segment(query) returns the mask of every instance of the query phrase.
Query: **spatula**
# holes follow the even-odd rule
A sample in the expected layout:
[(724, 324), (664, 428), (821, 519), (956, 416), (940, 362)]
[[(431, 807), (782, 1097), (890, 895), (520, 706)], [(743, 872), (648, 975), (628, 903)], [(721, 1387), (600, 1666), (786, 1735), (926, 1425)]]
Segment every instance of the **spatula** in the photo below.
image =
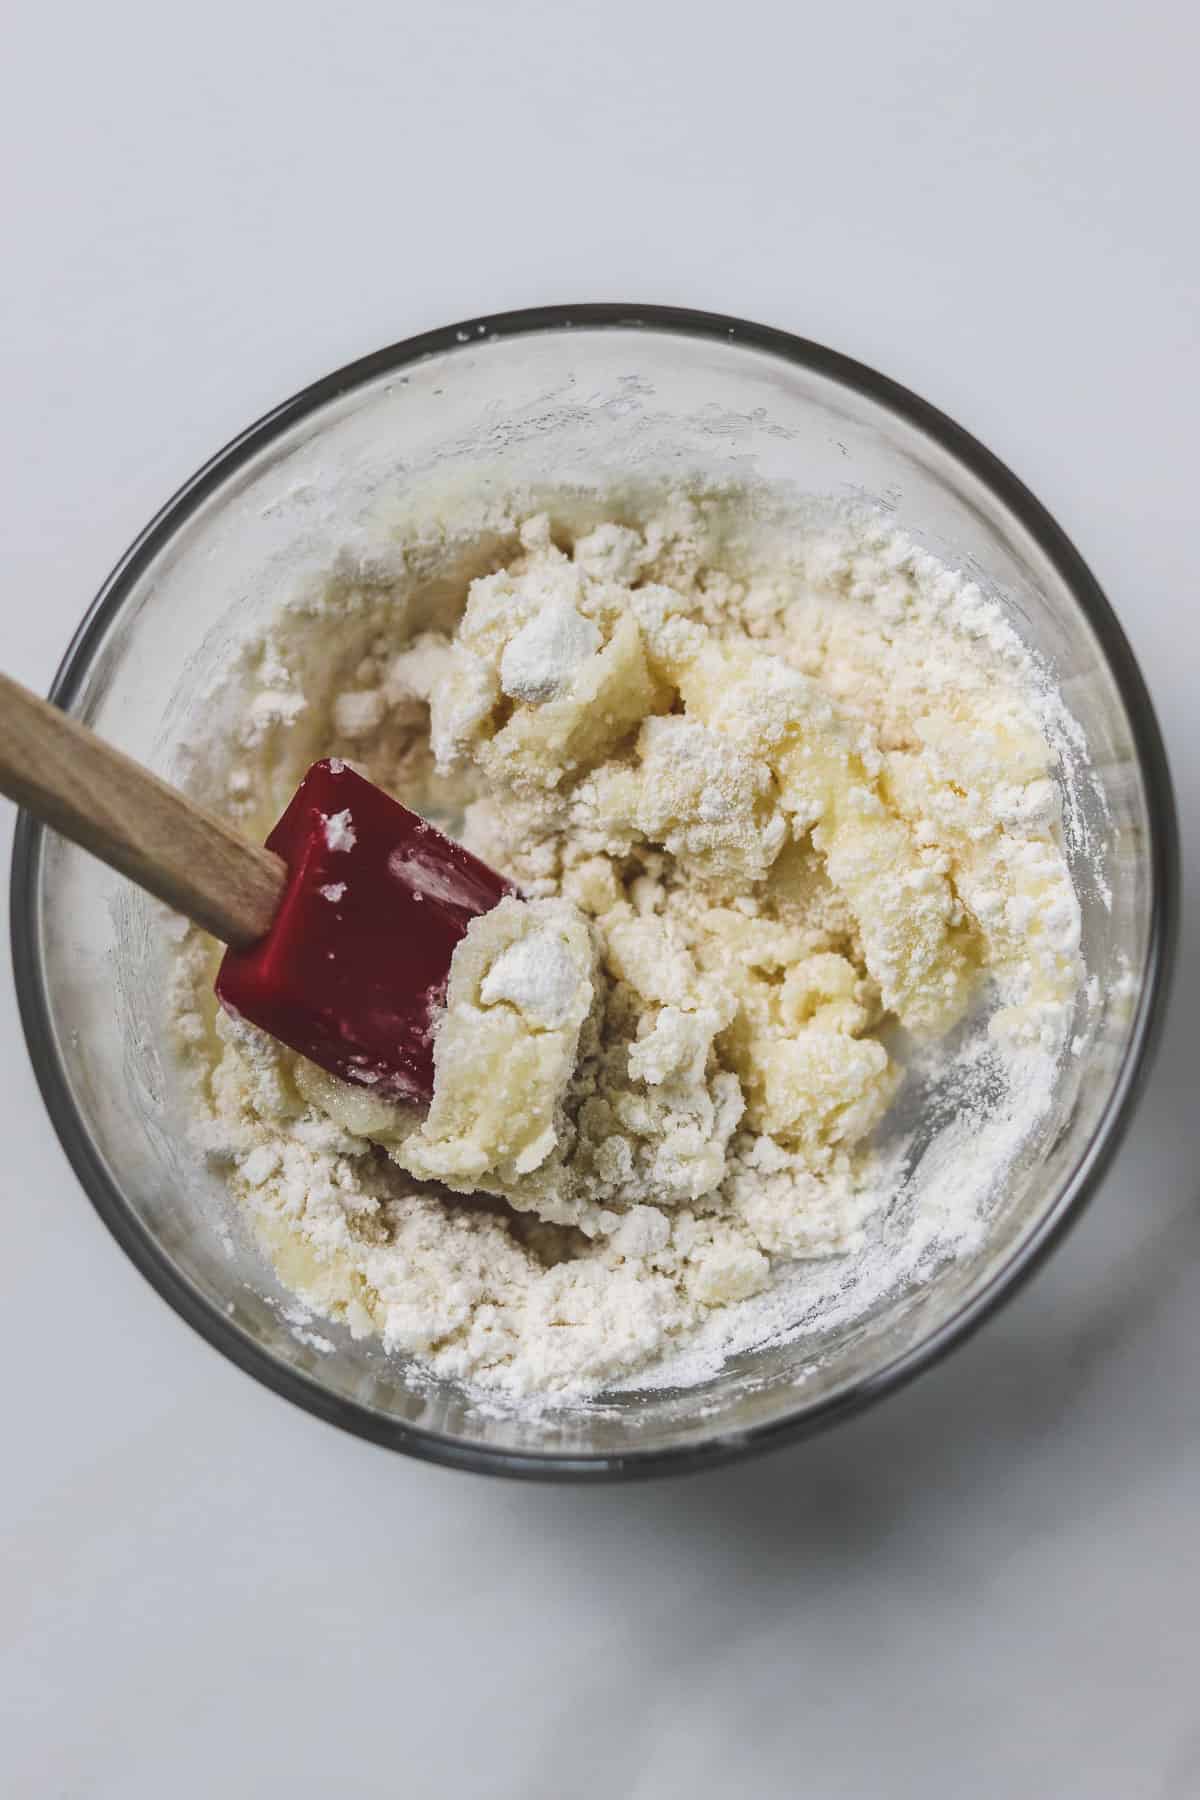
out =
[(322, 760), (311, 767), (264, 846), (257, 845), (47, 702), (0, 675), (0, 790), (51, 826), (228, 945), (215, 985), (221, 1003), (335, 1075), (387, 1098), (426, 1104), (433, 1093), (433, 1024), (455, 947), (473, 919), (516, 890), (492, 870), (338, 759)]

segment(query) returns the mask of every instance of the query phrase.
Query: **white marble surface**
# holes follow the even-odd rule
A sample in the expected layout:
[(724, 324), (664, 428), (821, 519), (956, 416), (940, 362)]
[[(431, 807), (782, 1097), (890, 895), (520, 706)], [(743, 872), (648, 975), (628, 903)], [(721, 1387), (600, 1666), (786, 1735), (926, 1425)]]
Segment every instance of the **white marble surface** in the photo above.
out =
[(3, 981), (4, 1304), (0, 1317), (6, 1419), (0, 1504), (0, 1793), (130, 1800), (262, 1794), (491, 1797), (768, 1795), (1181, 1800), (1200, 1794), (1200, 1385), (1200, 1175), (1190, 1021), (1200, 1004), (1193, 824), (1199, 799), (1196, 424), (1200, 371), (1195, 10), (1175, 0), (1125, 7), (1044, 0), (703, 8), (658, 2), (311, 6), (215, 0), (190, 12), (120, 0), (100, 8), (27, 7), (7, 40), (0, 121), (8, 183), (1, 353), (4, 667), (43, 685), (98, 580), (153, 509), (216, 445), (300, 383), (377, 344), (464, 315), (553, 299), (677, 300), (789, 326), (878, 364), (964, 421), (1026, 477), (1081, 545), (1124, 619), (1162, 711), (1188, 834), (1183, 952), (1166, 1045), (1125, 1150), (1079, 1230), (1010, 1309), (917, 1386), (827, 1438), (742, 1468), (632, 1489), (542, 1490), (424, 1468), (337, 1434), (261, 1390), (192, 1335), (137, 1276), (87, 1207), (44, 1120)]

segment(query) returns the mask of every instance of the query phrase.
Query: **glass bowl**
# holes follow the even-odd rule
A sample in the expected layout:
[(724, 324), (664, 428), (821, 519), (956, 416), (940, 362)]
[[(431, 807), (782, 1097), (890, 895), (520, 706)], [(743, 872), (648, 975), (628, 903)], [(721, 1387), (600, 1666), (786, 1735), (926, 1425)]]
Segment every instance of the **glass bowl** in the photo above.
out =
[(631, 1393), (535, 1417), (482, 1405), (333, 1327), (304, 1331), (257, 1250), (231, 1221), (221, 1186), (189, 1149), (162, 1001), (166, 956), (151, 904), (81, 852), (22, 816), (13, 864), (13, 949), (20, 1006), (32, 1060), (52, 1119), (81, 1182), (108, 1227), (157, 1290), (218, 1349), (271, 1388), (326, 1419), (391, 1448), (467, 1469), (540, 1477), (622, 1477), (702, 1466), (807, 1433), (882, 1395), (942, 1355), (1011, 1291), (1078, 1213), (1114, 1151), (1146, 1067), (1167, 984), (1175, 909), (1177, 839), (1169, 775), (1151, 704), (1124, 634), (1081, 558), (1033, 496), (974, 439), (922, 401), (869, 369), (802, 339), (732, 319), (657, 307), (579, 306), (469, 321), (377, 352), (307, 388), (230, 443), (165, 506), (109, 577), (65, 656), (52, 696), (128, 752), (170, 776), (230, 621), (273, 606), (282, 582), (327, 565), (359, 504), (389, 485), (411, 492), (434, 475), (500, 485), (534, 467), (595, 481), (629, 466), (786, 482), (816, 494), (867, 499), (1001, 599), (1021, 636), (1049, 662), (1080, 725), (1105, 799), (1089, 823), (1103, 850), (1107, 898), (1091, 867), (1078, 867), (1085, 961), (1099, 982), (1083, 1055), (1055, 1098), (1030, 1154), (1014, 1169), (980, 1248), (930, 1280), (887, 1295), (850, 1330), (821, 1333), (739, 1355), (698, 1388)]

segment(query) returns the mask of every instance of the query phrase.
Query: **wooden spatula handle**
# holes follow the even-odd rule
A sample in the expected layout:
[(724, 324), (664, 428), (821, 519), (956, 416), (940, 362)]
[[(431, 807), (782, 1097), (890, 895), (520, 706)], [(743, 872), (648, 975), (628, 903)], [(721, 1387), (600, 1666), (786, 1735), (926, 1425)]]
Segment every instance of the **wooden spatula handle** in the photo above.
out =
[(109, 745), (77, 721), (13, 681), (0, 674), (0, 790), (37, 817), (230, 945), (245, 947), (265, 934), (276, 912), (287, 878), (283, 859), (240, 836), (230, 826)]

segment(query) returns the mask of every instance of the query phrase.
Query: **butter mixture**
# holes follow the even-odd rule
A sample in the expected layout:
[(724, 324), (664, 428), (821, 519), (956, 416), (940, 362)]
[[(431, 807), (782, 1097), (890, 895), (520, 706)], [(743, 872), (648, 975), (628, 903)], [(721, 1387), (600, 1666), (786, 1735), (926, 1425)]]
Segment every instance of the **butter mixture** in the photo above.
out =
[(247, 662), (251, 691), (220, 780), (230, 814), (263, 829), (310, 757), (334, 753), (444, 825), (521, 889), (472, 925), (455, 955), (435, 1044), (436, 1092), (426, 1117), (344, 1085), (208, 1003), (212, 948), (194, 931), (180, 949), (174, 1006), (202, 1117), (199, 1132), (287, 1284), (313, 1308), (443, 1376), (508, 1396), (579, 1396), (629, 1381), (727, 1311), (730, 1342), (754, 1340), (754, 1303), (796, 1259), (853, 1255), (889, 1193), (872, 1140), (904, 1079), (903, 1060), (984, 1013), (994, 1055), (1007, 1067), (1052, 1067), (1068, 1036), (1080, 981), (1079, 910), (1063, 851), (1059, 785), (1025, 656), (993, 603), (877, 519), (814, 527), (780, 559), (747, 557), (702, 497), (676, 497), (651, 517), (579, 523), (545, 510), (499, 531), (474, 578), (455, 583), (337, 576), (317, 602), (287, 606)]

